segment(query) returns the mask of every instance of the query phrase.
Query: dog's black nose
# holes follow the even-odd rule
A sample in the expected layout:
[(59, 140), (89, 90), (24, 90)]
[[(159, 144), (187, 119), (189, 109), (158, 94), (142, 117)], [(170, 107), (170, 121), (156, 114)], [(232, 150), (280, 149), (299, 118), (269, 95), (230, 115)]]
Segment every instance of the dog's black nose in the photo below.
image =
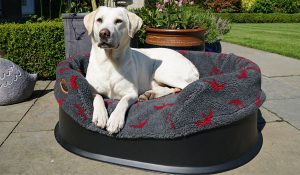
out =
[(99, 34), (101, 39), (108, 39), (110, 36), (110, 31), (107, 29), (105, 28), (99, 31), (101, 32)]

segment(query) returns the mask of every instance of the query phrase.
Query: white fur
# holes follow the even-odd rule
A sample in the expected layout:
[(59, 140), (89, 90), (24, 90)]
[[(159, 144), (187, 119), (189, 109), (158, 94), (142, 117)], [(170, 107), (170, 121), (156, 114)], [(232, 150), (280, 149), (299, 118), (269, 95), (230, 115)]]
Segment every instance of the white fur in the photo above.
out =
[[(141, 98), (148, 94), (148, 98), (150, 93), (152, 97), (160, 97), (174, 92), (176, 88), (184, 89), (190, 83), (199, 79), (199, 73), (193, 64), (179, 53), (169, 49), (155, 48), (157, 49), (134, 49), (129, 47), (130, 39), (140, 28), (142, 24), (141, 18), (123, 8), (119, 8), (99, 7), (97, 10), (87, 15), (84, 19), (85, 26), (92, 39), (92, 47), (90, 56), (90, 60), (87, 71), (86, 78), (91, 86), (95, 96), (93, 106), (94, 104), (93, 122), (98, 126), (102, 128), (106, 128), (109, 133), (117, 133), (124, 125), (126, 111), (130, 105), (137, 101), (140, 95)], [(116, 108), (109, 118), (104, 104), (102, 96), (120, 100)], [(111, 35), (107, 41), (103, 41), (99, 36), (99, 32), (103, 29), (108, 29)], [(166, 85), (174, 88), (171, 88), (161, 85)]]

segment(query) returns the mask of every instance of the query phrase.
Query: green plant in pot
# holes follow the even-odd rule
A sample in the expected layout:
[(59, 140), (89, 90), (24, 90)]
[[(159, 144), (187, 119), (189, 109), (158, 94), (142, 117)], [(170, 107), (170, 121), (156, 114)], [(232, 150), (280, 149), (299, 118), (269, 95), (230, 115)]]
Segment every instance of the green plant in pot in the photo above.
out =
[(229, 21), (221, 19), (202, 9), (195, 5), (193, 1), (189, 0), (158, 0), (156, 4), (156, 8), (143, 8), (134, 10), (143, 20), (143, 29), (138, 33), (139, 41), (147, 46), (156, 47), (167, 47), (176, 49), (199, 50), (204, 50), (204, 43), (211, 44), (219, 41), (223, 35), (230, 31)]

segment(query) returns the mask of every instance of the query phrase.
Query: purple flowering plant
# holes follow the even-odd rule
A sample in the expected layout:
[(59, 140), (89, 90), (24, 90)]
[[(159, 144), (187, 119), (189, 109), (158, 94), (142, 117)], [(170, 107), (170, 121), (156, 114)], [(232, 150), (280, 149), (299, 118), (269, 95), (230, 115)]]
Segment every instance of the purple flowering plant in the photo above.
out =
[(155, 18), (152, 19), (157, 23), (156, 27), (162, 28), (173, 29), (185, 29), (194, 27), (191, 21), (193, 19), (193, 15), (190, 8), (194, 5), (194, 1), (192, 0), (158, 0), (156, 4), (156, 8), (153, 13), (155, 14)]
[(154, 8), (146, 8), (136, 9), (132, 11), (143, 19), (143, 25), (142, 29), (138, 32), (139, 40), (143, 43), (144, 39), (146, 35), (144, 28), (148, 27), (166, 29), (191, 29), (200, 26), (208, 28), (205, 34), (205, 42), (212, 43), (218, 40), (222, 39), (223, 35), (229, 32), (230, 28), (229, 21), (220, 18), (215, 16), (210, 12), (205, 10), (194, 4), (194, 0), (158, 0)]

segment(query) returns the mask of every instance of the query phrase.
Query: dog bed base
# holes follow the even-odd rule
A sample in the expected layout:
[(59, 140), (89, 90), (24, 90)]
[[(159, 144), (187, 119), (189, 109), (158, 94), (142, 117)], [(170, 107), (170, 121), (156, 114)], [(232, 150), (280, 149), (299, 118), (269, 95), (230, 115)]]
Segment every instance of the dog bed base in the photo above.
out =
[(79, 125), (61, 108), (59, 110), (59, 121), (55, 129), (55, 136), (57, 141), (67, 150), (83, 157), (106, 162), (143, 169), (178, 174), (192, 174), (215, 173), (224, 171), (238, 167), (246, 163), (256, 156), (262, 145), (262, 138), (261, 134), (257, 129), (257, 112), (251, 114), (243, 119), (225, 126), (209, 130), (185, 137), (174, 139), (118, 139), (87, 130)]

